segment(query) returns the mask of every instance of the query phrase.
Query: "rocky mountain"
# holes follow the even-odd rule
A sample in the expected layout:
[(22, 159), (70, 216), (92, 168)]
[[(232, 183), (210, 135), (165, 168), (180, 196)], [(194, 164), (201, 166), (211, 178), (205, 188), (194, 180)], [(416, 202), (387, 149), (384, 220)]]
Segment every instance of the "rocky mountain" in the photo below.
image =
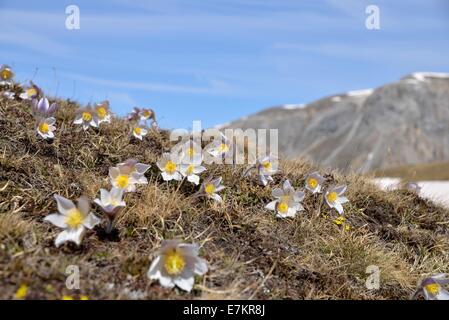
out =
[(222, 126), (228, 128), (262, 128), (279, 129), (279, 153), (289, 158), (304, 157), (323, 165), (339, 168), (345, 171), (352, 170), (362, 172), (410, 164), (449, 160), (449, 74), (435, 73), (413, 73), (396, 82), (371, 90), (354, 91), (327, 97), (305, 105), (286, 105), (273, 107)]

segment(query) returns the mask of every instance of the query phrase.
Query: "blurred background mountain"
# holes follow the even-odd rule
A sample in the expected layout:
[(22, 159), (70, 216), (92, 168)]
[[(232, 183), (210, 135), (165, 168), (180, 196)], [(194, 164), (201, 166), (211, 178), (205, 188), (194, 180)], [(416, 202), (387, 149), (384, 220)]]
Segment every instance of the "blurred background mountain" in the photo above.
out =
[[(305, 105), (288, 105), (276, 106), (220, 126), (222, 128), (264, 128), (279, 129), (279, 153), (289, 158), (305, 157), (322, 165), (335, 167), (345, 171), (369, 172), (373, 171), (381, 172), (388, 168), (389, 176), (414, 176), (423, 170), (425, 178), (429, 178), (432, 166), (417, 167), (416, 165), (438, 163), (438, 168), (445, 167), (443, 163), (449, 160), (449, 74), (420, 72), (405, 76), (398, 81), (373, 89), (354, 91), (326, 97)], [(414, 169), (407, 169), (411, 164)]]

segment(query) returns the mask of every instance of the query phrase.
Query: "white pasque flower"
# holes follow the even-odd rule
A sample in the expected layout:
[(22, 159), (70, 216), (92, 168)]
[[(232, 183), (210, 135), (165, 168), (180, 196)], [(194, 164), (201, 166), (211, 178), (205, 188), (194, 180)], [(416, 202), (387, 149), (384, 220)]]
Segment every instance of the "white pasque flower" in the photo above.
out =
[(97, 117), (98, 125), (104, 122), (105, 123), (110, 123), (111, 116), (109, 104), (109, 101), (106, 100), (102, 102), (97, 104), (95, 107), (96, 117)]
[(46, 97), (44, 97), (40, 99), (36, 98), (31, 100), (32, 108), (33, 113), (36, 118), (38, 117), (42, 117), (47, 118), (54, 114), (57, 108), (58, 108), (58, 104), (54, 101), (51, 105)]
[(295, 191), (291, 184), (289, 180), (285, 180), (283, 184), (283, 188), (277, 188), (273, 189), (272, 194), (275, 200), (269, 203), (265, 208), (272, 211), (275, 211), (278, 218), (295, 217), (297, 212), (304, 210), (304, 209), (301, 203), (305, 196), (304, 192), (300, 191)]
[(100, 188), (100, 198), (93, 201), (102, 208), (105, 213), (110, 214), (114, 214), (121, 208), (126, 206), (126, 204), (123, 200), (124, 190), (122, 189), (113, 187), (110, 192), (105, 189)]
[(188, 164), (189, 163), (194, 162), (200, 165), (203, 160), (202, 151), (201, 145), (197, 143), (191, 139), (189, 139), (180, 146), (179, 155), (179, 156), (182, 160), (182, 163)]
[(8, 85), (12, 83), (12, 79), (14, 76), (14, 74), (11, 68), (7, 65), (2, 65), (0, 68), (0, 85)]
[(95, 127), (98, 127), (98, 118), (96, 114), (97, 113), (93, 111), (91, 107), (87, 107), (79, 110), (77, 114), (73, 123), (76, 124), (80, 124), (82, 125), (84, 130), (88, 130), (89, 126)]
[(97, 205), (101, 207), (104, 212), (105, 212), (108, 219), (108, 223), (106, 228), (106, 232), (109, 233), (112, 231), (116, 215), (119, 209), (125, 207), (126, 203), (123, 201), (123, 197), (124, 191), (121, 189), (113, 187), (110, 192), (105, 189), (100, 189), (100, 198), (95, 199), (94, 201)]
[(422, 294), (426, 300), (449, 300), (449, 291), (444, 288), (449, 284), (449, 279), (446, 274), (438, 274), (422, 280), (418, 287), (418, 289), (413, 296), (415, 299), (418, 295)]
[(161, 246), (162, 247), (158, 250), (156, 258), (153, 260), (147, 273), (147, 277), (152, 280), (159, 280), (160, 285), (165, 288), (172, 288), (176, 286), (185, 291), (189, 292), (193, 289), (195, 275), (203, 276), (208, 270), (207, 261), (199, 257), (199, 245), (182, 243), (177, 240), (163, 240)]
[(206, 151), (211, 155), (216, 158), (225, 156), (230, 150), (231, 148), (231, 143), (227, 137), (222, 133), (220, 131), (220, 138), (216, 139), (209, 144), (206, 148)]
[(272, 156), (266, 156), (261, 158), (256, 161), (256, 168), (260, 183), (265, 186), (269, 183), (267, 182), (273, 182), (273, 180), (272, 175), (278, 172), (278, 160), (276, 157)]
[(146, 164), (140, 163), (135, 159), (130, 158), (123, 162), (118, 164), (117, 166), (121, 172), (129, 174), (133, 174), (137, 182), (135, 183), (140, 184), (147, 184), (148, 182), (144, 174), (146, 173), (146, 172), (151, 166)]
[(39, 135), (44, 139), (53, 139), (54, 137), (54, 133), (53, 133), (56, 129), (55, 125), (56, 121), (57, 120), (53, 117), (49, 117), (51, 118), (43, 118), (38, 120), (36, 124), (36, 130)]
[(165, 181), (177, 180), (178, 181), (182, 180), (182, 176), (180, 172), (179, 173), (180, 168), (179, 161), (175, 160), (170, 153), (163, 153), (162, 157), (158, 162), (157, 160), (157, 165), (158, 167), (161, 171), (162, 176)]
[(140, 177), (139, 173), (131, 172), (122, 168), (118, 167), (109, 167), (109, 177), (111, 181), (112, 186), (123, 190), (126, 192), (135, 192), (137, 183)]
[(342, 196), (345, 192), (348, 186), (344, 185), (339, 185), (341, 186), (335, 186), (328, 189), (325, 193), (325, 200), (329, 207), (334, 208), (336, 209), (339, 214), (343, 214), (344, 210), (342, 204), (343, 204), (349, 201), (346, 197)]
[(183, 162), (180, 166), (180, 172), (184, 178), (185, 177), (186, 177), (188, 181), (196, 185), (198, 185), (200, 181), (200, 177), (197, 175), (205, 171), (206, 169), (205, 167), (201, 166), (201, 161), (196, 160), (198, 161), (193, 160), (193, 161), (189, 163), (185, 163)]
[(322, 184), (325, 180), (323, 176), (322, 176), (316, 171), (307, 175), (305, 181), (305, 188), (311, 192), (313, 193), (311, 194), (319, 193), (321, 192)]
[(144, 136), (146, 136), (148, 132), (146, 126), (142, 125), (137, 125), (139, 126), (135, 126), (132, 131), (132, 135), (136, 138), (140, 140), (142, 140)]
[(56, 237), (55, 242), (56, 247), (58, 247), (65, 242), (70, 241), (80, 245), (87, 229), (92, 229), (100, 222), (99, 218), (90, 212), (90, 201), (84, 196), (79, 198), (77, 206), (71, 201), (59, 195), (54, 195), (56, 200), (59, 213), (51, 214), (45, 217), (43, 221), (48, 221), (58, 227), (65, 229)]
[(32, 82), (31, 81), (31, 85), (23, 92), (19, 95), (20, 98), (24, 100), (28, 100), (37, 99), (41, 93), (42, 92), (41, 89)]
[(203, 182), (203, 183), (200, 188), (199, 193), (201, 195), (203, 195), (218, 202), (222, 202), (223, 201), (220, 195), (216, 193), (219, 192), (225, 188), (226, 187), (221, 184), (222, 180), (222, 177), (217, 177), (219, 178), (213, 179), (209, 178)]
[(143, 108), (138, 112), (138, 116), (139, 114), (141, 120), (145, 121), (151, 119), (155, 120), (155, 114), (153, 110), (148, 108)]

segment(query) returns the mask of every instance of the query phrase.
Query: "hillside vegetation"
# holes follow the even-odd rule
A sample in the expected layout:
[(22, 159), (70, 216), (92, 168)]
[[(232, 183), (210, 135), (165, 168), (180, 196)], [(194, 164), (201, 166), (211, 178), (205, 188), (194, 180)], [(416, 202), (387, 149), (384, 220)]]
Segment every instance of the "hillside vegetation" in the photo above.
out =
[[(202, 177), (222, 175), (225, 188), (221, 193), (224, 201), (220, 204), (193, 196), (198, 189), (189, 183), (164, 182), (155, 163), (162, 153), (170, 150), (167, 131), (153, 130), (141, 141), (130, 138), (130, 125), (126, 120), (114, 118), (112, 123), (84, 131), (73, 123), (78, 105), (70, 101), (59, 101), (55, 139), (49, 142), (37, 137), (30, 102), (7, 99), (0, 97), (0, 288), (0, 299), (12, 299), (20, 285), (28, 286), (26, 299), (59, 299), (66, 294), (75, 298), (85, 295), (91, 299), (241, 299), (407, 299), (413, 294), (418, 280), (425, 276), (449, 271), (449, 239), (448, 234), (449, 212), (405, 190), (390, 192), (379, 191), (367, 178), (353, 174), (343, 175), (336, 171), (323, 170), (305, 161), (281, 161), (281, 172), (273, 176), (274, 183), (265, 187), (259, 185), (253, 177), (242, 178), (245, 166), (211, 165)], [(124, 195), (127, 205), (120, 213), (114, 234), (106, 236), (102, 225), (89, 231), (80, 247), (70, 244), (55, 248), (54, 239), (60, 230), (42, 219), (57, 210), (53, 195), (58, 194), (73, 200), (83, 195), (95, 200), (101, 188), (109, 188), (108, 169), (129, 158), (152, 165), (146, 174), (149, 184), (138, 186), (137, 192)], [(209, 271), (195, 282), (194, 290), (188, 294), (178, 289), (163, 289), (158, 282), (147, 279), (146, 273), (162, 240), (175, 238), (201, 244), (201, 256), (209, 263)], [(288, 178), (296, 188), (303, 189), (305, 174), (317, 169), (326, 177), (325, 187), (338, 183), (348, 185), (345, 227), (334, 222), (339, 215), (324, 203), (321, 195), (307, 194), (303, 203), (305, 210), (292, 219), (278, 219), (264, 206), (271, 201), (271, 190)], [(66, 288), (66, 268), (70, 265), (78, 265), (81, 273), (80, 290), (72, 291)], [(366, 289), (367, 268), (371, 265), (379, 266), (381, 273), (380, 290)], [(92, 206), (93, 213), (103, 216), (98, 207)]]

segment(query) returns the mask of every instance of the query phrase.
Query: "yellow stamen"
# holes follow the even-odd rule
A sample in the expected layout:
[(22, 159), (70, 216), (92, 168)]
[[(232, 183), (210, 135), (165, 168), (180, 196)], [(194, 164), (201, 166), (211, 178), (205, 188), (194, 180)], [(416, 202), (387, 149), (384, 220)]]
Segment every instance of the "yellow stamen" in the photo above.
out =
[(272, 168), (272, 163), (268, 162), (265, 162), (261, 165), (267, 170), (271, 170)]
[(9, 69), (5, 69), (1, 71), (1, 78), (4, 80), (9, 80), (12, 76), (12, 71)]
[(184, 257), (175, 249), (173, 249), (168, 253), (166, 254), (164, 264), (166, 270), (169, 275), (178, 275), (183, 271), (186, 264)]
[(27, 97), (32, 97), (36, 95), (37, 95), (37, 90), (33, 87), (28, 89), (27, 88), (26, 95), (27, 93)]
[(331, 203), (335, 202), (337, 200), (338, 196), (336, 192), (334, 191), (332, 192), (330, 192), (327, 196), (327, 200)]
[(26, 284), (22, 284), (18, 289), (15, 294), (15, 298), (18, 299), (24, 299), (26, 297), (28, 290), (28, 286)]
[(287, 203), (285, 202), (280, 202), (277, 209), (279, 212), (284, 214), (288, 212), (289, 207)]
[(177, 168), (176, 164), (172, 161), (168, 161), (165, 166), (165, 171), (170, 174), (174, 174)]
[(433, 284), (429, 284), (424, 287), (426, 291), (432, 295), (432, 296), (436, 296), (440, 291), (440, 285), (437, 283), (431, 283)]
[(81, 225), (84, 220), (84, 216), (83, 215), (78, 209), (74, 208), (75, 209), (71, 209), (67, 214), (66, 219), (66, 223), (70, 228), (75, 229)]
[(41, 122), (43, 123), (40, 123), (39, 127), (39, 131), (44, 134), (47, 134), (49, 131), (49, 125), (45, 122)]
[(90, 112), (83, 112), (82, 115), (82, 119), (87, 122), (91, 121), (92, 120), (92, 116)]
[(220, 152), (221, 152), (223, 153), (228, 151), (229, 149), (229, 148), (226, 144), (222, 143), (221, 144), (219, 148)]
[(117, 186), (121, 188), (121, 189), (125, 189), (128, 185), (129, 183), (129, 179), (128, 175), (120, 174), (122, 175), (117, 176), (116, 181)]
[(214, 185), (212, 184), (208, 184), (205, 188), (205, 192), (210, 195), (211, 194), (213, 194), (214, 193), (216, 189)]
[(149, 118), (151, 116), (151, 112), (148, 110), (144, 110), (143, 113), (143, 117), (145, 118)]
[(66, 295), (64, 295), (63, 297), (62, 295), (62, 300), (74, 300), (74, 298), (70, 296)]
[(106, 117), (107, 113), (107, 112), (106, 108), (102, 107), (98, 107), (97, 110), (97, 114), (100, 119), (104, 119)]
[(193, 157), (196, 153), (193, 147), (190, 147), (187, 151), (187, 153), (189, 157)]
[(186, 171), (186, 174), (189, 175), (193, 174), (194, 167), (195, 166), (191, 164), (191, 166), (190, 164)]
[(89, 297), (86, 295), (81, 295), (80, 298), (80, 300), (89, 300)]
[(135, 126), (134, 131), (135, 134), (140, 136), (142, 132), (142, 129), (140, 127), (136, 127)]
[(309, 188), (314, 189), (318, 186), (318, 182), (317, 179), (310, 177), (307, 181), (307, 186), (308, 184)]

